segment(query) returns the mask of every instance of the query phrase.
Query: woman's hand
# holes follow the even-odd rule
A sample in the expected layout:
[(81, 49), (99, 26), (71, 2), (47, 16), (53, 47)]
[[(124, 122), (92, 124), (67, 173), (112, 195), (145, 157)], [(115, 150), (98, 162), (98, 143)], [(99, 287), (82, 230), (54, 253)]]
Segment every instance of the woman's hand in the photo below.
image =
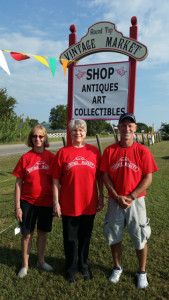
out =
[(17, 208), (16, 210), (15, 208), (15, 217), (17, 221), (22, 222), (22, 209), (21, 208)]
[(61, 209), (60, 205), (58, 201), (57, 201), (53, 203), (53, 216), (57, 216), (59, 219), (61, 215)]

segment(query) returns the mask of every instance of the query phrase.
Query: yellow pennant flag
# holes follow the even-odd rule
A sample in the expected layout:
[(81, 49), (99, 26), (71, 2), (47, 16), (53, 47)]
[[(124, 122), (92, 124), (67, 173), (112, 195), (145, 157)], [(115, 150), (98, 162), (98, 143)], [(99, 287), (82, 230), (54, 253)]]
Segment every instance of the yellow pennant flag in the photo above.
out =
[(38, 60), (45, 65), (49, 67), (49, 64), (47, 62), (42, 56), (32, 55), (34, 57)]
[(66, 74), (67, 63), (68, 65), (68, 60), (66, 60), (62, 59), (62, 64), (64, 72), (64, 78)]

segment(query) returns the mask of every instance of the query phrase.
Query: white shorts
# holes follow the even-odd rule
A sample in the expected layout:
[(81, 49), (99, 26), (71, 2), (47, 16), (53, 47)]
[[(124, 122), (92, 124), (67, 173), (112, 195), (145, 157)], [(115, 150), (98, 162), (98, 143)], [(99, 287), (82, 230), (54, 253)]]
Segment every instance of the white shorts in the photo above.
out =
[(146, 217), (146, 210), (144, 196), (139, 198), (135, 199), (132, 203), (131, 207), (125, 210), (120, 208), (119, 207), (113, 198), (109, 198), (108, 203), (108, 207), (104, 222), (103, 231), (106, 238), (106, 244), (111, 245), (116, 244), (122, 241), (122, 238), (125, 226), (127, 226), (128, 231), (130, 235), (135, 248), (139, 250), (143, 249), (147, 241), (151, 234), (151, 229), (149, 223), (150, 220)]

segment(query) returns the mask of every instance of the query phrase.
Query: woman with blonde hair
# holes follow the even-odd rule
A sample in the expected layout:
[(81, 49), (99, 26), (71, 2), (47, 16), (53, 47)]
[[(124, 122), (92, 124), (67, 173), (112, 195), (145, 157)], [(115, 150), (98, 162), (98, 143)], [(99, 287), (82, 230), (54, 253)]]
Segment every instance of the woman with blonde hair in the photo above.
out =
[(52, 188), (52, 178), (48, 173), (49, 167), (51, 166), (54, 154), (44, 148), (49, 147), (48, 137), (46, 130), (43, 126), (37, 124), (30, 132), (28, 137), (27, 146), (33, 148), (21, 157), (16, 166), (12, 174), (16, 176), (15, 193), (15, 217), (20, 223), (22, 238), (21, 242), (22, 248), (22, 266), (17, 276), (21, 278), (27, 275), (29, 255), (31, 250), (32, 240), (36, 223), (37, 221), (37, 248), (38, 256), (37, 267), (51, 272), (53, 268), (45, 262), (44, 258), (47, 236), (47, 232), (51, 232), (52, 226), (53, 203), (52, 200), (53, 195)]

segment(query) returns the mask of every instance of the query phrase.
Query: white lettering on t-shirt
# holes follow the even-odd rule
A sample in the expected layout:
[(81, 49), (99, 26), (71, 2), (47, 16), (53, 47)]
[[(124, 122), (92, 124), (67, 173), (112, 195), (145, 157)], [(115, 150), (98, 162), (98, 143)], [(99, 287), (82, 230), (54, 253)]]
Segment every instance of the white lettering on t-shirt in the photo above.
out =
[(112, 166), (110, 168), (111, 171), (117, 170), (119, 168), (123, 167), (127, 167), (131, 169), (135, 172), (138, 172), (139, 171), (139, 167), (130, 161), (128, 157), (122, 157), (117, 161), (119, 162), (117, 162)]
[(76, 166), (80, 166), (84, 165), (89, 167), (91, 168), (95, 168), (95, 164), (87, 160), (83, 157), (81, 156), (76, 157), (72, 162), (71, 162), (67, 164), (66, 169), (68, 170), (73, 167)]
[(35, 165), (27, 169), (26, 170), (26, 171), (28, 174), (37, 170), (41, 169), (48, 170), (49, 169), (49, 165), (48, 165), (43, 161), (39, 161), (35, 163)]

